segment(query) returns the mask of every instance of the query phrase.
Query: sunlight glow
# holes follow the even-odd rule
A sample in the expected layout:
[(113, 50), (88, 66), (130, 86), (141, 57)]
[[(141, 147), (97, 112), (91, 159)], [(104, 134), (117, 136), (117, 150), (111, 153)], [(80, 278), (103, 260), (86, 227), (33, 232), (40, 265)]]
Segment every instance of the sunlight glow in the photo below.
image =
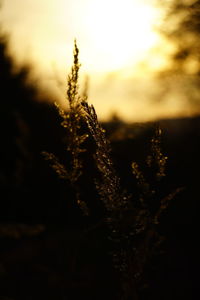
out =
[(113, 71), (135, 63), (137, 60), (141, 59), (145, 52), (154, 45), (158, 37), (152, 29), (156, 16), (156, 10), (154, 8), (143, 1), (135, 0), (88, 0), (83, 2), (79, 3), (81, 5), (74, 15), (78, 12), (82, 14), (76, 20), (76, 35), (80, 41), (80, 44), (86, 44), (88, 49), (84, 51), (82, 58), (84, 65), (91, 71)]
[(3, 13), (3, 21), (5, 28), (12, 32), (13, 48), (18, 59), (29, 55), (31, 60), (39, 61), (39, 64), (45, 66), (53, 61), (60, 65), (66, 66), (66, 62), (71, 53), (75, 37), (80, 48), (80, 59), (88, 73), (95, 72), (112, 72), (134, 64), (143, 58), (145, 53), (155, 44), (158, 39), (158, 35), (154, 32), (152, 27), (158, 20), (158, 11), (146, 0), (68, 0), (42, 0), (9, 0), (4, 2)]
[[(160, 10), (152, 5), (154, 1), (144, 0), (42, 0), (5, 0), (2, 5), (1, 16), (2, 27), (9, 35), (10, 52), (15, 58), (16, 62), (20, 65), (26, 62), (31, 62), (33, 78), (37, 79), (41, 90), (48, 94), (51, 100), (65, 103), (65, 97), (66, 75), (69, 71), (73, 62), (73, 56), (72, 51), (75, 37), (80, 51), (79, 59), (81, 63), (80, 88), (85, 74), (89, 75), (89, 99), (95, 106), (101, 120), (108, 118), (113, 112), (117, 112), (119, 116), (127, 120), (148, 120), (161, 115), (163, 107), (158, 108), (158, 104), (152, 105), (151, 99), (155, 97), (154, 93), (156, 89), (150, 78), (154, 70), (166, 64), (161, 52), (168, 47), (162, 42), (160, 48), (154, 47), (161, 42), (160, 36), (154, 31), (153, 26), (158, 25), (161, 19)], [(189, 66), (191, 70), (195, 69), (195, 64)]]

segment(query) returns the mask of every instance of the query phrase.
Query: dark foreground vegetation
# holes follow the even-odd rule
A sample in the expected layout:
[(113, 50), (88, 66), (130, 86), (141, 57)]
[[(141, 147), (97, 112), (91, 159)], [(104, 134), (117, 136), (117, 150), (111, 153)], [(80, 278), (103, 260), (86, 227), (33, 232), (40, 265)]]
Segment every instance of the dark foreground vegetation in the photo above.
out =
[[(60, 179), (42, 155), (43, 151), (54, 154), (68, 164), (67, 156), (71, 150), (66, 151), (66, 130), (59, 124), (63, 121), (62, 113), (58, 113), (53, 105), (36, 101), (37, 95), (34, 88), (26, 83), (26, 70), (12, 74), (12, 62), (6, 54), (4, 41), (0, 47), (1, 78), (1, 109), (0, 204), (0, 299), (20, 300), (51, 299), (63, 300), (70, 299), (160, 299), (198, 299), (199, 249), (199, 174), (200, 160), (199, 155), (200, 117), (192, 118), (165, 120), (159, 122), (163, 132), (161, 138), (162, 152), (168, 156), (165, 172), (156, 195), (156, 199), (161, 199), (170, 193), (180, 188), (180, 192), (171, 200), (167, 209), (163, 210), (161, 218), (156, 230), (163, 239), (156, 239), (156, 243), (161, 241), (160, 247), (155, 248), (150, 259), (143, 264), (143, 259), (151, 252), (154, 240), (140, 251), (137, 260), (142, 267), (142, 274), (134, 271), (138, 266), (133, 270), (134, 279), (132, 293), (126, 291), (130, 289), (130, 274), (122, 278), (115, 264), (123, 267), (122, 259), (116, 246), (113, 250), (114, 238), (110, 233), (110, 228), (102, 220), (108, 210), (102, 205), (101, 196), (104, 200), (106, 196), (103, 190), (98, 196), (93, 179), (98, 177), (98, 171), (94, 165), (95, 144), (90, 136), (83, 143), (83, 147), (90, 150), (80, 154), (86, 159), (81, 168), (84, 176), (71, 172), (71, 180)], [(126, 124), (116, 118), (101, 126), (106, 129), (105, 135), (111, 142), (113, 160), (117, 176), (121, 177), (121, 184), (126, 190), (127, 195), (132, 194), (133, 199), (140, 199), (143, 192), (138, 191), (138, 180), (133, 176), (132, 163), (137, 162), (143, 173), (151, 178), (146, 163), (151, 145), (151, 140), (155, 133), (155, 124)], [(120, 230), (124, 234), (131, 221), (136, 222), (132, 214), (127, 211)], [(134, 245), (144, 245), (141, 234), (132, 240), (128, 238)], [(156, 210), (159, 203), (149, 202), (151, 209)], [(81, 123), (83, 127), (83, 133), (88, 132), (86, 125)], [(100, 176), (99, 185), (103, 182), (106, 188), (104, 178)], [(62, 168), (57, 164), (56, 168), (62, 174)], [(135, 170), (136, 175), (141, 179), (140, 174)], [(117, 261), (112, 260), (116, 253)], [(145, 189), (143, 181), (142, 191)], [(141, 278), (137, 282), (137, 275)], [(89, 107), (84, 104), (85, 110)]]

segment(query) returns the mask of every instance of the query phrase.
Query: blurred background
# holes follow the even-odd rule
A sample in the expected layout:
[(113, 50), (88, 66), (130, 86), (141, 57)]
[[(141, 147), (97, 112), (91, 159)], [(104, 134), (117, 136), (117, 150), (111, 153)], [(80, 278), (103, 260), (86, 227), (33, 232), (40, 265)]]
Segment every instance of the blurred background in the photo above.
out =
[(61, 0), (57, 1), (21, 0), (3, 0), (1, 4), (1, 31), (8, 36), (8, 51), (14, 60), (16, 69), (25, 64), (31, 66), (30, 79), (37, 81), (41, 92), (48, 94), (49, 101), (57, 100), (64, 105), (65, 101), (65, 83), (66, 75), (72, 64), (72, 53), (74, 38), (76, 38), (80, 51), (81, 73), (80, 79), (82, 83), (88, 76), (90, 101), (94, 104), (101, 120), (107, 120), (114, 113), (127, 122), (140, 121), (147, 121), (156, 119), (195, 115), (199, 113), (198, 98), (198, 73), (199, 69), (198, 52), (198, 1), (168, 1), (144, 0), (106, 1), (84, 0), (69, 1)]
[[(95, 203), (95, 193), (92, 181), (94, 176), (90, 157), (86, 157), (88, 169), (82, 183), (83, 195), (91, 203), (92, 211), (91, 217), (85, 218), (73, 202), (74, 194), (69, 184), (57, 178), (41, 154), (42, 151), (50, 151), (65, 160), (65, 133), (60, 124), (60, 119), (52, 102), (56, 101), (67, 108), (65, 95), (67, 75), (73, 62), (73, 44), (76, 37), (80, 53), (81, 70), (80, 75), (80, 93), (83, 92), (86, 80), (88, 85), (89, 102), (93, 104), (111, 142), (114, 162), (125, 188), (134, 194), (136, 184), (131, 173), (131, 162), (136, 161), (143, 167), (149, 148), (149, 141), (152, 136), (155, 122), (159, 122), (163, 132), (162, 141), (163, 152), (168, 156), (167, 175), (161, 186), (160, 194), (165, 195), (179, 187), (185, 188), (172, 202), (169, 208), (165, 213), (159, 230), (167, 238), (162, 259), (157, 259), (151, 267), (148, 277), (148, 288), (141, 291), (141, 299), (197, 299), (198, 287), (199, 253), (199, 178), (200, 100), (199, 96), (200, 54), (200, 1), (196, 0), (123, 0), (109, 0), (105, 1), (87, 0), (51, 0), (3, 0), (0, 9), (0, 85), (1, 89), (0, 128), (1, 137), (0, 160), (0, 299), (77, 299), (84, 295), (90, 299), (117, 299), (114, 284), (109, 283), (109, 263), (101, 248), (101, 241), (96, 233), (80, 243), (82, 233), (82, 229), (92, 225), (101, 218), (101, 211)], [(73, 264), (73, 252), (78, 249), (78, 269)]]

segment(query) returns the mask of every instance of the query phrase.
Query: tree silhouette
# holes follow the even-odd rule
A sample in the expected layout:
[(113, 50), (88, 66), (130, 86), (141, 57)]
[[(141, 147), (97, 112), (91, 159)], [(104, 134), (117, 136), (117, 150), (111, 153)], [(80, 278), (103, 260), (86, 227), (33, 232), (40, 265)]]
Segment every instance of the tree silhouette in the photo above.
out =
[(30, 67), (26, 65), (16, 69), (14, 59), (8, 53), (9, 37), (2, 34), (0, 29), (0, 88), (1, 92), (0, 101), (0, 135), (1, 139), (0, 156), (0, 194), (1, 198), (0, 205), (0, 212), (1, 220), (13, 220), (18, 219), (22, 220), (24, 216), (30, 220), (32, 217), (37, 219), (38, 215), (44, 215), (46, 202), (40, 200), (44, 198), (44, 193), (51, 203), (51, 193), (54, 194), (52, 190), (49, 193), (48, 182), (49, 175), (40, 171), (42, 162), (41, 151), (44, 149), (54, 148), (52, 140), (52, 136), (59, 137), (59, 131), (56, 127), (56, 121), (59, 124), (54, 108), (45, 95), (39, 95), (37, 87), (33, 81), (29, 80), (31, 71)]
[(168, 53), (168, 65), (158, 73), (158, 79), (161, 79), (162, 90), (157, 99), (167, 99), (173, 95), (176, 105), (188, 115), (199, 114), (200, 108), (200, 88), (199, 90), (200, 82), (200, 4), (200, 0), (182, 0), (160, 1), (155, 0), (157, 4), (164, 12), (162, 24), (157, 27), (159, 33), (163, 36), (166, 41), (173, 45), (173, 49), (169, 55)]
[(166, 6), (166, 13), (163, 25), (161, 29), (161, 33), (171, 42), (175, 44), (176, 48), (175, 52), (172, 54), (173, 70), (187, 74), (198, 76), (200, 75), (200, 14), (200, 0), (174, 0), (164, 3), (163, 0), (161, 5)]
[(0, 184), (5, 188), (12, 185), (15, 186), (19, 184), (22, 174), (22, 164), (19, 162), (27, 157), (26, 151), (27, 147), (25, 146), (28, 135), (28, 126), (22, 116), (23, 107), (26, 100), (32, 98), (34, 94), (33, 88), (29, 88), (25, 83), (28, 70), (22, 68), (17, 72), (14, 73), (14, 63), (12, 59), (8, 54), (7, 48), (8, 40), (6, 36), (0, 36), (0, 63), (1, 67), (0, 78), (1, 100), (1, 139), (2, 143), (1, 150), (1, 177)]

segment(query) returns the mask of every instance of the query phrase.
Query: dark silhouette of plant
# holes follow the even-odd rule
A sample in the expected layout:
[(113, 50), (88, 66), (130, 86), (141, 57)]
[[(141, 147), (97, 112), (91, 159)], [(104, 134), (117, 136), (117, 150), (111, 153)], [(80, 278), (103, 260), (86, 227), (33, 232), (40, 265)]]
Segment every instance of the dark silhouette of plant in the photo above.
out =
[(77, 182), (82, 173), (82, 162), (80, 154), (86, 150), (81, 147), (88, 135), (80, 133), (81, 127), (81, 123), (83, 116), (83, 110), (81, 102), (85, 100), (85, 96), (81, 97), (78, 93), (78, 81), (79, 71), (80, 65), (78, 59), (78, 55), (79, 51), (75, 41), (74, 52), (74, 63), (72, 67), (71, 72), (68, 77), (67, 88), (66, 94), (69, 106), (69, 111), (65, 112), (57, 103), (55, 104), (62, 119), (61, 125), (66, 129), (68, 138), (67, 151), (70, 156), (70, 165), (68, 169), (62, 164), (56, 156), (47, 152), (43, 152), (45, 158), (51, 162), (52, 167), (60, 177), (69, 181), (74, 189), (76, 193), (76, 197), (77, 203), (81, 208), (83, 210), (84, 214), (88, 215), (88, 209), (86, 203), (80, 199), (80, 192), (78, 187)]
[[(100, 124), (94, 106), (87, 103), (87, 95), (80, 96), (78, 92), (78, 77), (80, 65), (78, 59), (78, 48), (75, 40), (74, 49), (74, 64), (68, 77), (67, 93), (66, 93), (69, 106), (69, 110), (66, 112), (57, 105), (58, 111), (63, 120), (61, 124), (66, 130), (68, 135), (68, 142), (67, 151), (70, 158), (70, 165), (68, 168), (60, 162), (55, 155), (44, 152), (45, 158), (50, 161), (52, 167), (60, 177), (68, 180), (76, 192), (77, 203), (86, 215), (89, 213), (88, 207), (85, 201), (81, 200), (80, 195), (79, 179), (83, 172), (83, 165), (81, 153), (86, 150), (84, 146), (85, 140), (89, 137), (93, 139), (95, 146), (94, 160), (98, 173), (94, 181), (95, 186), (101, 202), (104, 208), (104, 215), (101, 222), (96, 226), (106, 225), (111, 248), (112, 261), (117, 270), (119, 270), (121, 286), (120, 290), (121, 294), (120, 299), (138, 299), (138, 288), (141, 284), (145, 268), (152, 256), (161, 239), (157, 229), (162, 212), (166, 209), (170, 201), (181, 189), (178, 189), (162, 199), (159, 195), (159, 185), (155, 183), (158, 182), (165, 176), (165, 168), (167, 157), (162, 153), (161, 146), (161, 136), (162, 132), (158, 125), (154, 136), (151, 140), (150, 152), (146, 162), (147, 167), (152, 169), (154, 180), (148, 181), (145, 175), (136, 162), (132, 162), (132, 172), (137, 182), (138, 189), (137, 193), (129, 194), (121, 185), (121, 181), (114, 166), (111, 155), (111, 147), (109, 142), (106, 137), (105, 131)], [(81, 127), (84, 122), (87, 126), (87, 133), (82, 134)]]

